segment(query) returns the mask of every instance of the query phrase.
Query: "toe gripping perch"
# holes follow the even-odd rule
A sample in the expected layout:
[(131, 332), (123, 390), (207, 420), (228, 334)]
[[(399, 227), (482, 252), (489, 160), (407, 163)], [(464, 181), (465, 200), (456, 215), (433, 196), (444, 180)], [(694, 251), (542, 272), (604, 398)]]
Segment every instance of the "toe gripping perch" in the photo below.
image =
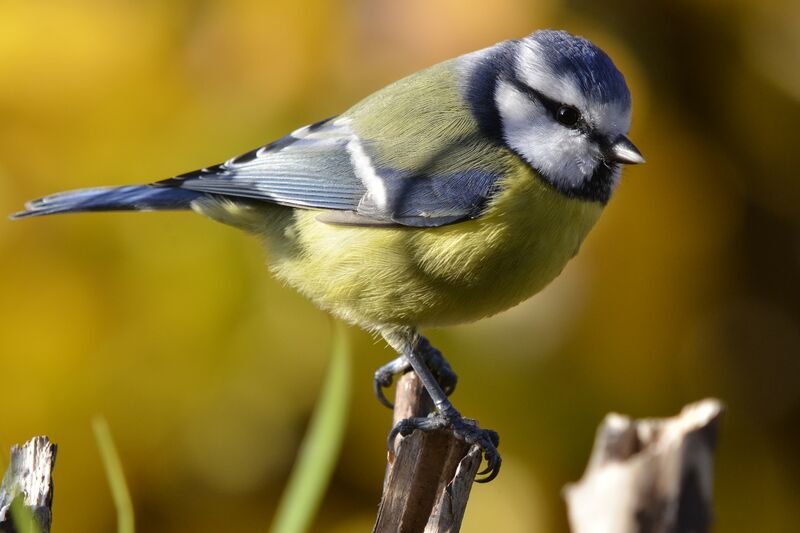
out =
[(394, 456), (394, 443), (398, 435), (405, 437), (411, 435), (415, 430), (428, 431), (446, 430), (452, 432), (455, 437), (470, 445), (475, 445), (480, 448), (488, 466), (478, 474), (477, 482), (488, 482), (494, 479), (499, 472), (502, 460), (497, 450), (499, 443), (499, 436), (495, 431), (480, 428), (475, 420), (464, 418), (446, 397), (454, 390), (457, 379), (455, 374), (439, 350), (433, 347), (427, 339), (417, 335), (388, 335), (384, 332), (384, 337), (401, 355), (396, 359), (378, 369), (375, 374), (375, 392), (380, 402), (388, 407), (394, 407), (383, 394), (383, 389), (391, 385), (395, 375), (406, 372), (413, 369), (433, 401), (437, 411), (426, 417), (414, 417), (401, 420), (393, 427), (388, 437), (388, 446), (390, 453)]

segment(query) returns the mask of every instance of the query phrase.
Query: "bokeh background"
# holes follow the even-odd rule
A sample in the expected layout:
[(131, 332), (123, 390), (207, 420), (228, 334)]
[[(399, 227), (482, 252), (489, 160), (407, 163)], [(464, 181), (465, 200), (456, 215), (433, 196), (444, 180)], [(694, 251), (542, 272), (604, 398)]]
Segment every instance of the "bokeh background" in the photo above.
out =
[[(791, 0), (523, 1), (322, 1), (7, 1), (0, 2), (0, 214), (16, 211), (25, 200), (55, 191), (91, 185), (146, 182), (218, 162), (315, 120), (335, 114), (382, 85), (432, 63), (544, 27), (560, 27), (591, 38), (610, 54), (629, 80), (634, 99), (633, 138), (649, 162), (626, 170), (620, 189), (579, 256), (550, 288), (518, 308), (477, 324), (429, 332), (462, 375), (455, 399), (461, 409), (503, 435), (504, 472), (494, 483), (474, 489), (463, 531), (548, 532), (567, 529), (560, 489), (583, 473), (596, 426), (609, 410), (640, 416), (672, 415), (684, 404), (713, 394), (727, 402), (716, 475), (717, 532), (794, 531), (800, 521), (800, 188), (797, 167), (800, 84), (800, 4)], [(332, 331), (330, 318), (268, 276), (258, 243), (236, 231), (186, 213), (86, 215), (0, 223), (0, 370), (3, 404), (0, 414), (0, 450), (44, 432), (58, 443), (54, 532), (113, 530), (115, 513), (89, 423), (101, 413), (111, 425), (129, 481), (141, 532), (262, 531), (270, 524), (325, 372)], [(313, 530), (339, 533), (370, 530), (379, 497), (390, 416), (371, 396), (371, 371), (393, 355), (381, 342), (352, 329), (355, 368), (346, 446)]]

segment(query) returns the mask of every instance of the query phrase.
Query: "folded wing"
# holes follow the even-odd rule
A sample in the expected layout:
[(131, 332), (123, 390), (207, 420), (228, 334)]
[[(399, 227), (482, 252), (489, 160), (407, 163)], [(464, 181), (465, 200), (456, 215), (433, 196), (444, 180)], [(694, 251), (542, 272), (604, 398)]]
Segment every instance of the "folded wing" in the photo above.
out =
[[(302, 128), (274, 142), (231, 159), (219, 165), (184, 174), (153, 184), (162, 187), (173, 187), (211, 194), (251, 199), (299, 208), (329, 210), (319, 218), (328, 223), (368, 225), (395, 224), (422, 227), (439, 226), (478, 216), (497, 176), (493, 174), (469, 169), (464, 171), (440, 173), (424, 168), (400, 169), (386, 168), (374, 162), (371, 146), (374, 140), (362, 139), (351, 130), (349, 118), (335, 117)], [(448, 154), (430, 154), (433, 160)]]

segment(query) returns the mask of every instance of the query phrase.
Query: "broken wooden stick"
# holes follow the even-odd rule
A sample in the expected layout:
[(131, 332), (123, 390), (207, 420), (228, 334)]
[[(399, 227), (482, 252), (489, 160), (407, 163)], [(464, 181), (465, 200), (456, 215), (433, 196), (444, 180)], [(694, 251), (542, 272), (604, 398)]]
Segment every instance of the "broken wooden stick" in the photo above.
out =
[(680, 414), (672, 418), (634, 420), (618, 414), (608, 414), (598, 430), (590, 462), (581, 480), (566, 487), (564, 493), (567, 504), (572, 533), (703, 533), (709, 531), (712, 520), (712, 488), (715, 446), (719, 421), (724, 408), (719, 400), (707, 399), (684, 407)]
[(52, 521), (52, 504), (53, 492), (52, 473), (55, 463), (57, 447), (45, 436), (39, 436), (31, 439), (21, 446), (15, 445), (11, 447), (10, 462), (0, 487), (0, 532), (13, 532), (18, 530), (14, 523), (14, 518), (19, 515), (12, 510), (15, 500), (20, 502), (37, 524), (39, 533), (49, 533)]
[[(454, 436), (452, 432), (443, 430), (427, 432), (416, 431), (410, 436), (396, 439), (396, 457), (389, 457), (382, 498), (373, 532), (378, 533), (398, 532), (407, 533), (457, 533), (460, 529), (472, 485), (482, 459), (482, 451), (476, 446), (470, 446)], [(433, 409), (433, 404), (415, 372), (408, 372), (398, 380), (395, 396), (393, 423), (406, 418), (427, 416)]]

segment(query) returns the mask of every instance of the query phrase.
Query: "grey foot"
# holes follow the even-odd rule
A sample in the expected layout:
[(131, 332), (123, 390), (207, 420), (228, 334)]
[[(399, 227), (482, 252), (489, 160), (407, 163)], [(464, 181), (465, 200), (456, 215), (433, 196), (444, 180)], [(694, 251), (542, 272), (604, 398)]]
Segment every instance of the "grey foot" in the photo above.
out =
[[(455, 389), (457, 382), (457, 376), (439, 350), (432, 346), (425, 337), (420, 337), (417, 347), (428, 368), (434, 376), (446, 395), (451, 395)], [(393, 410), (394, 404), (388, 400), (383, 390), (392, 385), (395, 376), (403, 374), (411, 369), (411, 365), (405, 356), (401, 356), (375, 370), (373, 386), (374, 393), (380, 403)]]
[(495, 431), (487, 429), (481, 429), (476, 421), (458, 416), (450, 419), (438, 413), (426, 417), (410, 418), (402, 420), (396, 424), (389, 434), (388, 439), (388, 447), (391, 453), (394, 454), (394, 443), (397, 435), (408, 436), (416, 430), (429, 431), (447, 429), (453, 432), (456, 437), (470, 445), (478, 445), (483, 452), (483, 456), (487, 463), (487, 468), (477, 474), (483, 478), (476, 478), (475, 482), (486, 483), (492, 480), (498, 475), (502, 461), (501, 457), (497, 450), (499, 443), (499, 435)]

